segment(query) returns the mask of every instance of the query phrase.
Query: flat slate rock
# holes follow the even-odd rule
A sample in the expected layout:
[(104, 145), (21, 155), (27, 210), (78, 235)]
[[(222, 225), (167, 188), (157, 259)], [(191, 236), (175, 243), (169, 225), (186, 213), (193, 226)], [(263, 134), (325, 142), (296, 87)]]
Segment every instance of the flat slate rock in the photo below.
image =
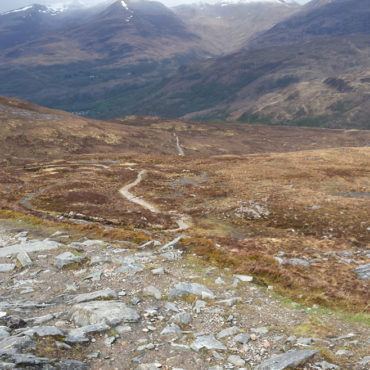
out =
[(208, 298), (213, 299), (215, 296), (213, 292), (209, 289), (203, 285), (196, 283), (190, 283), (182, 282), (175, 285), (175, 286), (171, 291), (169, 295), (168, 299), (172, 299), (180, 297), (184, 295), (192, 294), (202, 296), (202, 298)]
[(10, 272), (14, 270), (16, 266), (15, 264), (0, 264), (0, 273), (5, 273)]
[(122, 323), (139, 322), (140, 316), (136, 310), (127, 306), (125, 303), (113, 301), (93, 301), (91, 302), (81, 303), (73, 306), (70, 312), (72, 321), (74, 321), (77, 325), (82, 326), (105, 323), (110, 326), (115, 326)]
[(36, 349), (35, 344), (29, 336), (21, 336), (23, 337), (16, 336), (12, 336), (4, 339), (0, 341), (0, 356), (7, 356), (18, 353), (23, 350), (29, 351), (30, 350), (34, 350)]
[(48, 250), (57, 249), (61, 244), (55, 241), (48, 239), (43, 240), (38, 240), (22, 241), (21, 243), (2, 248), (0, 248), (0, 258), (20, 253), (22, 251), (30, 253), (31, 252), (36, 252)]
[(203, 348), (205, 348), (211, 350), (227, 350), (227, 347), (222, 343), (215, 338), (213, 334), (209, 334), (211, 335), (200, 336), (192, 343), (190, 347), (195, 351), (198, 352)]
[(370, 264), (365, 264), (367, 265), (361, 265), (357, 267), (354, 271), (356, 273), (359, 280), (370, 280)]
[(83, 258), (81, 256), (77, 256), (70, 252), (66, 252), (64, 253), (59, 255), (55, 257), (55, 265), (60, 269), (71, 264), (78, 263), (80, 263), (81, 262)]
[(106, 300), (115, 299), (119, 298), (117, 292), (109, 288), (108, 288), (104, 290), (95, 291), (93, 292), (80, 294), (75, 296), (72, 300), (73, 303), (79, 303), (91, 301), (101, 299)]
[(22, 333), (31, 337), (34, 335), (36, 335), (40, 337), (53, 336), (64, 336), (64, 334), (61, 330), (54, 326), (38, 326), (29, 329)]
[(317, 353), (317, 351), (311, 350), (292, 350), (282, 354), (272, 356), (269, 360), (265, 361), (258, 366), (255, 370), (281, 370), (293, 367), (299, 366), (307, 361)]

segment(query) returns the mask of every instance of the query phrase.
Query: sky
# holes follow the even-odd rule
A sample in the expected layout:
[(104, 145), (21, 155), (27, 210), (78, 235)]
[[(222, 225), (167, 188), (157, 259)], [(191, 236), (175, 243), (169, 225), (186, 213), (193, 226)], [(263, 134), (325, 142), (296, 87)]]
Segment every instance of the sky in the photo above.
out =
[[(53, 3), (63, 3), (65, 0), (0, 0), (0, 12), (3, 12), (23, 7), (33, 4), (37, 3), (38, 4), (45, 4), (49, 5)], [(201, 1), (197, 0), (158, 0), (167, 6), (171, 6), (188, 3), (196, 3)], [(93, 5), (97, 3), (106, 1), (108, 0), (83, 0)], [(222, 0), (201, 0), (205, 3), (214, 3)], [(295, 0), (298, 2), (303, 4), (310, 0)]]

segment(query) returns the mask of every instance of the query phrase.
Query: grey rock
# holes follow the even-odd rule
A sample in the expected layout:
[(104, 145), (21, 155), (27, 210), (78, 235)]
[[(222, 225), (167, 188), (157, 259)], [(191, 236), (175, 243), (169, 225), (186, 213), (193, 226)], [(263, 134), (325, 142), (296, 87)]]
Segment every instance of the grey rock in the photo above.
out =
[(35, 344), (29, 336), (21, 336), (23, 337), (16, 336), (12, 336), (4, 339), (0, 340), (0, 356), (2, 356), (14, 354), (24, 350), (25, 351), (29, 351), (34, 350), (36, 349)]
[(9, 337), (10, 335), (10, 329), (8, 327), (4, 326), (0, 326), (0, 340), (6, 337)]
[(175, 304), (171, 302), (166, 302), (165, 307), (168, 311), (179, 312), (179, 310)]
[(107, 263), (112, 263), (112, 259), (108, 257), (93, 256), (90, 261), (90, 265), (102, 264)]
[(159, 363), (149, 363), (151, 364), (147, 363), (149, 364), (141, 364), (136, 368), (139, 370), (156, 370), (162, 367), (163, 366)]
[(235, 326), (227, 328), (226, 328), (221, 331), (217, 334), (217, 338), (220, 339), (231, 336), (238, 332), (239, 330), (239, 328)]
[(285, 353), (278, 355), (273, 355), (270, 359), (263, 362), (258, 366), (257, 365), (256, 370), (282, 370), (287, 368), (299, 366), (299, 365), (303, 364), (313, 357), (317, 352), (313, 350), (292, 350)]
[(98, 299), (105, 300), (117, 299), (118, 295), (117, 292), (109, 288), (106, 288), (108, 289), (93, 292), (76, 295), (72, 300), (73, 303), (79, 303), (86, 302), (94, 300), (100, 300)]
[(139, 272), (143, 271), (146, 267), (142, 264), (136, 263), (136, 259), (131, 257), (127, 257), (123, 259), (122, 264), (120, 267), (115, 270), (115, 273), (123, 273), (127, 275), (134, 275)]
[(164, 275), (165, 273), (165, 271), (163, 267), (158, 267), (160, 268), (152, 269), (151, 272), (153, 275)]
[(83, 362), (75, 360), (61, 360), (63, 361), (59, 361), (59, 362), (57, 365), (58, 370), (86, 370), (90, 368), (88, 364), (86, 364)]
[(96, 271), (88, 275), (84, 278), (84, 280), (99, 281), (101, 280), (102, 271), (98, 270), (100, 271)]
[(39, 327), (34, 327), (29, 329), (22, 333), (25, 335), (27, 335), (31, 337), (34, 335), (36, 335), (40, 337), (53, 336), (64, 336), (64, 334), (61, 330), (54, 326), (37, 326)]
[(346, 350), (339, 350), (334, 354), (337, 356), (345, 356), (350, 357), (354, 356), (354, 352)]
[(5, 370), (15, 369), (16, 367), (17, 366), (13, 363), (10, 363), (0, 362), (0, 369)]
[(190, 283), (183, 282), (176, 284), (174, 288), (171, 291), (169, 295), (169, 299), (172, 299), (180, 297), (184, 295), (191, 294), (202, 296), (202, 298), (208, 298), (213, 299), (215, 296), (213, 292), (203, 285), (196, 283)]
[(53, 314), (48, 314), (43, 316), (32, 318), (31, 320), (35, 326), (40, 325), (49, 321), (53, 320), (56, 316)]
[(27, 253), (28, 252), (22, 251), (18, 253), (17, 258), (20, 263), (23, 267), (31, 266), (33, 263), (31, 259)]
[(232, 275), (239, 280), (243, 282), (252, 282), (253, 280), (253, 276), (237, 274)]
[(132, 328), (129, 326), (124, 326), (118, 325), (120, 326), (116, 326), (115, 329), (116, 332), (121, 335), (131, 332), (132, 332)]
[(224, 280), (220, 277), (218, 277), (215, 281), (216, 284), (221, 285), (225, 285), (226, 284)]
[(0, 248), (0, 258), (12, 255), (17, 254), (22, 251), (30, 253), (31, 252), (35, 252), (49, 250), (56, 249), (62, 245), (55, 241), (48, 239), (42, 240), (35, 240), (37, 239), (28, 241), (26, 240), (21, 240), (21, 243), (9, 246), (9, 247)]
[(232, 298), (226, 299), (217, 301), (217, 303), (224, 304), (231, 307), (232, 306), (236, 304), (237, 302), (241, 302), (242, 300), (242, 298), (240, 297), (234, 297)]
[(239, 367), (244, 366), (246, 362), (240, 356), (236, 355), (230, 355), (228, 358), (228, 362), (229, 362), (234, 365)]
[(167, 326), (162, 330), (160, 334), (162, 335), (173, 334), (180, 335), (182, 334), (182, 330), (181, 329), (177, 324), (173, 323), (171, 323), (171, 324)]
[(83, 303), (74, 305), (71, 310), (71, 318), (77, 325), (82, 326), (105, 323), (111, 326), (116, 326), (122, 323), (139, 322), (140, 316), (136, 310), (127, 306), (126, 303), (109, 301), (93, 301), (91, 302)]
[(370, 368), (370, 356), (366, 356), (358, 363), (362, 366), (368, 368)]
[(143, 289), (143, 295), (146, 296), (151, 296), (157, 299), (158, 300), (162, 298), (162, 295), (160, 291), (156, 287), (152, 286), (148, 286)]
[(182, 257), (183, 252), (180, 250), (172, 250), (174, 251), (169, 251), (162, 253), (161, 252), (161, 257), (168, 261), (177, 261), (181, 259)]
[(179, 313), (174, 316), (173, 316), (172, 320), (176, 323), (186, 325), (190, 324), (192, 322), (192, 318), (193, 319), (191, 314), (186, 312), (181, 312), (183, 313)]
[(11, 356), (12, 361), (14, 361), (16, 365), (29, 366), (33, 366), (45, 364), (47, 364), (51, 361), (48, 358), (40, 357), (30, 354), (18, 354), (18, 353)]
[(260, 327), (258, 328), (252, 328), (251, 330), (252, 332), (260, 335), (264, 335), (268, 333), (269, 329), (268, 331), (268, 328), (264, 327)]
[(312, 339), (314, 338), (298, 338), (296, 344), (299, 345), (304, 346), (308, 346), (312, 344), (314, 340)]
[(310, 267), (310, 263), (309, 262), (299, 258), (290, 258), (292, 259), (283, 260), (282, 264), (287, 264), (300, 265), (306, 267)]
[(80, 263), (81, 262), (83, 258), (81, 256), (77, 256), (70, 252), (66, 252), (62, 254), (61, 254), (56, 257), (55, 258), (55, 265), (60, 269), (71, 264), (78, 263)]
[(113, 336), (106, 338), (104, 341), (105, 345), (109, 347), (115, 342), (116, 338), (115, 336)]
[(55, 341), (55, 344), (57, 348), (59, 348), (67, 350), (71, 350), (72, 348), (71, 346), (63, 342), (57, 341)]
[(198, 352), (203, 348), (205, 348), (211, 350), (227, 350), (227, 347), (222, 343), (215, 338), (213, 334), (209, 334), (211, 335), (206, 335), (197, 337), (195, 341), (191, 344), (191, 349), (192, 349), (197, 352)]
[(340, 369), (340, 367), (336, 365), (329, 363), (325, 361), (320, 362), (314, 364), (317, 366), (319, 366), (320, 369), (325, 370), (331, 370)]
[(246, 344), (250, 341), (251, 338), (250, 335), (243, 333), (237, 335), (233, 338), (233, 342), (235, 343)]
[(197, 299), (193, 308), (193, 309), (196, 313), (200, 313), (206, 306), (207, 304), (208, 303), (202, 300)]
[(10, 272), (14, 270), (16, 266), (15, 264), (0, 264), (0, 273), (5, 273)]
[(84, 326), (76, 329), (72, 329), (68, 331), (68, 335), (65, 339), (66, 342), (71, 343), (81, 343), (88, 342), (89, 340), (86, 336), (87, 334), (91, 334), (93, 333), (106, 331), (110, 329), (109, 325), (102, 323), (104, 324), (96, 324)]
[(356, 273), (359, 280), (370, 280), (370, 262), (369, 264), (363, 265), (358, 266), (354, 271)]

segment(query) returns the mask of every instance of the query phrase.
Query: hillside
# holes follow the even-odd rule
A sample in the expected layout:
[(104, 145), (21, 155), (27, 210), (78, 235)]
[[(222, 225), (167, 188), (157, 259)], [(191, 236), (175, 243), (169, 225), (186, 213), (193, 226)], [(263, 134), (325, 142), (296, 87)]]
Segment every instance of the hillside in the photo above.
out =
[(368, 97), (370, 93), (369, 36), (363, 35), (324, 39), (296, 45), (253, 50), (245, 50), (223, 57), (189, 65), (183, 68), (176, 74), (156, 93), (144, 100), (144, 113), (198, 120), (227, 119), (245, 122), (261, 122), (269, 124), (281, 124), (343, 128), (370, 128), (368, 119), (369, 113)]
[[(73, 111), (85, 111), (85, 109), (75, 109), (73, 105), (94, 102), (99, 104), (118, 92), (126, 94), (126, 100), (138, 101), (135, 93), (137, 89), (150, 90), (150, 84), (159, 81), (162, 77), (175, 70), (181, 63), (206, 57), (211, 55), (203, 45), (199, 37), (188, 30), (186, 25), (174, 13), (159, 2), (145, 1), (122, 2), (117, 1), (87, 19), (82, 17), (78, 22), (61, 27), (59, 22), (57, 30), (40, 31), (33, 39), (11, 47), (6, 47), (0, 54), (0, 94), (24, 99), (51, 107), (67, 107)], [(28, 23), (17, 28), (21, 34), (25, 27), (32, 29), (32, 24), (41, 25), (38, 18), (40, 13), (36, 12), (37, 17), (31, 14)], [(5, 36), (12, 33), (15, 26), (4, 21), (2, 31)], [(0, 20), (12, 15), (0, 15)]]
[(218, 55), (222, 55), (234, 52), (245, 46), (252, 37), (261, 32), (269, 29), (277, 23), (298, 11), (300, 7), (293, 3), (289, 3), (269, 1), (237, 2), (226, 2), (212, 4), (202, 3), (198, 4), (180, 5), (173, 8), (174, 12), (180, 17), (193, 33), (198, 35), (202, 40), (203, 44), (207, 45), (207, 49)]
[(248, 47), (230, 55), (193, 63), (184, 66), (159, 86), (154, 93), (143, 96), (145, 104), (138, 107), (130, 104), (130, 110), (136, 113), (140, 113), (197, 120), (237, 120), (243, 122), (259, 122), (267, 124), (276, 124), (341, 128), (358, 128), (369, 129), (369, 80), (370, 76), (369, 51), (370, 34), (367, 21), (370, 15), (369, 3), (364, 1), (356, 2), (352, 0), (336, 0), (331, 2), (321, 1), (311, 2), (302, 7), (287, 19), (282, 21), (267, 31), (261, 33), (248, 43)]
[(308, 370), (338, 368), (364, 370), (369, 366), (369, 194), (370, 131), (326, 129), (219, 123), (209, 124), (150, 117), (129, 116), (111, 121), (92, 120), (7, 97), (0, 98), (0, 368), (119, 369), (183, 368), (187, 370), (242, 366), (252, 369), (291, 368), (300, 364)]
[(194, 123), (183, 121), (150, 117), (129, 117), (112, 121), (101, 121), (83, 118), (66, 112), (49, 109), (12, 98), (0, 97), (0, 163), (25, 163), (38, 159), (55, 159), (74, 154), (114, 153), (128, 153), (132, 152), (152, 154), (177, 155), (175, 132), (180, 137), (182, 146), (188, 156), (201, 156), (229, 154), (241, 154), (265, 152), (283, 152), (314, 148), (325, 148), (335, 146), (363, 146), (370, 142), (369, 133), (362, 131), (339, 131), (308, 129), (299, 128), (288, 130), (282, 127), (253, 126), (238, 124), (218, 125)]

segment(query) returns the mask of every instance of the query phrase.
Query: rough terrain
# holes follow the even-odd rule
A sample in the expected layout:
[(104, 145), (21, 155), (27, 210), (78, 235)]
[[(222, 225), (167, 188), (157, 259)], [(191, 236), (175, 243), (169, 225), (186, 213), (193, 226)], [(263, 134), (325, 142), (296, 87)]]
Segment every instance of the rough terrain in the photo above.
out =
[[(148, 235), (149, 242), (137, 244), (129, 240), (92, 240), (71, 228), (50, 226), (36, 227), (25, 221), (1, 221), (0, 251), (9, 251), (0, 258), (1, 275), (0, 296), (0, 344), (1, 368), (88, 369), (132, 369), (231, 369), (236, 368), (283, 369), (289, 366), (303, 365), (305, 369), (367, 369), (369, 364), (368, 330), (359, 324), (343, 320), (329, 311), (322, 313), (319, 306), (303, 307), (293, 302), (288, 303), (274, 294), (274, 288), (257, 286), (252, 276), (232, 274), (228, 268), (222, 269), (207, 264), (194, 255), (176, 248), (179, 240), (186, 237), (169, 238), (160, 234)], [(29, 253), (20, 252), (29, 245), (40, 246)], [(50, 250), (42, 249), (49, 244)]]

